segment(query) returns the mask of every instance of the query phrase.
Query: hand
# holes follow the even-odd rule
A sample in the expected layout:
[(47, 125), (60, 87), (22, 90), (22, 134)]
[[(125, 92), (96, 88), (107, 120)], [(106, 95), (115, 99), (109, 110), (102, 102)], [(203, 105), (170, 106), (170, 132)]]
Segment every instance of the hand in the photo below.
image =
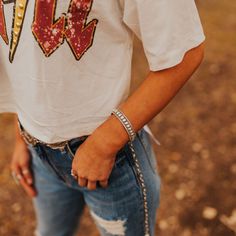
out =
[(108, 180), (115, 162), (116, 157), (117, 153), (126, 143), (130, 139), (126, 131), (123, 126), (118, 119), (114, 116), (109, 116), (108, 119), (95, 129), (91, 135), (86, 138), (86, 139), (79, 147), (76, 151), (72, 164), (72, 175), (77, 176), (78, 178), (78, 184), (83, 187), (87, 186), (88, 189), (92, 190), (96, 189), (96, 184), (99, 180), (99, 185), (104, 188), (108, 186)]
[(33, 185), (33, 178), (30, 166), (31, 158), (27, 145), (23, 140), (20, 140), (16, 142), (11, 163), (11, 169), (13, 176), (15, 176), (17, 182), (19, 182), (27, 194), (27, 195), (31, 197), (31, 198), (36, 196), (37, 194), (35, 189)]
[(78, 184), (83, 187), (86, 187), (91, 190), (97, 189), (96, 188), (97, 181), (99, 181), (99, 185), (104, 188), (108, 186), (108, 179), (114, 165), (117, 151), (111, 150), (111, 147), (104, 145), (104, 139), (102, 139), (94, 133), (88, 137), (79, 147), (76, 151), (73, 161), (72, 166), (72, 173), (78, 177)]

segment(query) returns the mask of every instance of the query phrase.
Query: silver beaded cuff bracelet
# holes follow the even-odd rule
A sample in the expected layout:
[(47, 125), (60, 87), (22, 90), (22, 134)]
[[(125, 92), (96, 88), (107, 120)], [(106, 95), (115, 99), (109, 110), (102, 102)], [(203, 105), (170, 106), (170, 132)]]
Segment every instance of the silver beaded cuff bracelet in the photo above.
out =
[(134, 131), (130, 122), (123, 112), (117, 109), (113, 109), (111, 114), (113, 114), (117, 117), (124, 127), (128, 134), (130, 141), (133, 141), (136, 135), (136, 133)]

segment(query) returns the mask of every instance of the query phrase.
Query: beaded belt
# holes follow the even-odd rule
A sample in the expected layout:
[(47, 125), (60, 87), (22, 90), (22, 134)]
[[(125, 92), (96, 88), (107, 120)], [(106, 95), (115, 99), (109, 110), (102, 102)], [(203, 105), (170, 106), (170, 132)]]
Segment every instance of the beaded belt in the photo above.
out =
[(80, 137), (77, 137), (72, 139), (59, 142), (53, 143), (47, 143), (40, 140), (36, 138), (27, 132), (22, 125), (18, 119), (17, 121), (20, 133), (24, 140), (27, 144), (30, 144), (34, 146), (39, 143), (47, 146), (53, 149), (57, 149), (64, 150), (65, 148), (71, 140), (75, 140), (74, 139), (83, 141), (84, 140), (89, 136), (85, 135)]

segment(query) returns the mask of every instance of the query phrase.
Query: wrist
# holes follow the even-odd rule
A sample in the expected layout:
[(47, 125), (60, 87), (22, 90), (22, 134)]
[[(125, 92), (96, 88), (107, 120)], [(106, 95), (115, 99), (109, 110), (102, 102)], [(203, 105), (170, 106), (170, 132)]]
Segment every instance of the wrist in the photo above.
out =
[(15, 148), (19, 148), (22, 149), (27, 150), (27, 145), (24, 140), (18, 137), (15, 139)]
[(112, 152), (116, 152), (120, 150), (129, 140), (129, 137), (127, 132), (119, 120), (114, 115), (110, 115), (107, 120), (100, 125), (94, 132), (94, 134), (100, 136), (101, 140), (103, 140), (103, 144), (107, 147), (109, 147), (109, 150)]
[(113, 109), (112, 111), (112, 115), (113, 115), (118, 119), (125, 129), (129, 137), (129, 140), (132, 141), (133, 141), (136, 135), (135, 131), (133, 129), (132, 125), (129, 120), (123, 112), (122, 110), (118, 109)]

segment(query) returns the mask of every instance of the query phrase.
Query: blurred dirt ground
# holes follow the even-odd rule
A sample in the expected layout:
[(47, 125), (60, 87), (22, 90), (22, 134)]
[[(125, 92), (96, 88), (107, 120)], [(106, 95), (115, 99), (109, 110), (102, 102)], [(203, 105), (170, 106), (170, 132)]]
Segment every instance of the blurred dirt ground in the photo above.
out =
[[(236, 207), (235, 203), (236, 189), (236, 118), (236, 56), (236, 5), (236, 1), (204, 0), (197, 1), (207, 38), (205, 59), (197, 73), (187, 83), (184, 87), (166, 108), (150, 122), (150, 126), (158, 140), (161, 142), (161, 146), (154, 145), (158, 163), (158, 167), (162, 180), (161, 202), (157, 220), (156, 235), (161, 236), (231, 236), (236, 235)], [(11, 177), (9, 167), (14, 141), (12, 124), (13, 118), (11, 114), (0, 115), (0, 236), (33, 236), (35, 221), (31, 203), (20, 188), (16, 186)], [(143, 58), (140, 44), (136, 42), (135, 49), (134, 63), (133, 90), (141, 81), (147, 72), (147, 65)], [(85, 236), (95, 236), (99, 235), (93, 222), (90, 217), (86, 207), (78, 235)]]

